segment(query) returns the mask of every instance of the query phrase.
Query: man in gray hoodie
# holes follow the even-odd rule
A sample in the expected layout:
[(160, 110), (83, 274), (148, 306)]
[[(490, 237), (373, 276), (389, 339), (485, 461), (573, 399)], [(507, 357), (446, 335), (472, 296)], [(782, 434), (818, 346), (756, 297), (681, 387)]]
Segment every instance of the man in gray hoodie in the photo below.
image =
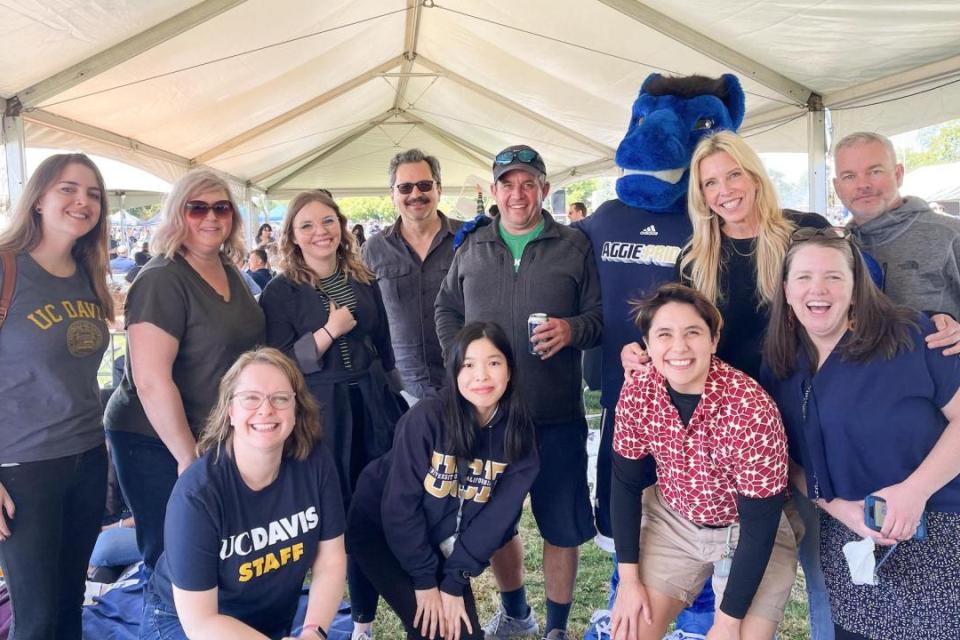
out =
[[(941, 312), (960, 320), (960, 220), (933, 212), (926, 202), (919, 198), (900, 195), (904, 170), (903, 165), (898, 163), (891, 140), (879, 134), (870, 132), (858, 132), (846, 136), (837, 143), (834, 151), (836, 176), (833, 181), (837, 195), (852, 215), (849, 227), (864, 249), (877, 260), (884, 272), (884, 292), (896, 302), (904, 304), (932, 315)], [(959, 336), (945, 337), (944, 344), (954, 344)], [(937, 321), (938, 330), (946, 328)]]

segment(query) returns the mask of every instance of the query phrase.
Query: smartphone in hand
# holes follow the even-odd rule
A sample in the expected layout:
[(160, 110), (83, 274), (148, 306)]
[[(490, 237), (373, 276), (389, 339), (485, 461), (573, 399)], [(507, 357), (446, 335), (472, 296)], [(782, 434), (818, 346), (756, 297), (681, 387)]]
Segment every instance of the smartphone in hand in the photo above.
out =
[[(887, 508), (886, 501), (881, 497), (874, 495), (870, 495), (865, 498), (864, 505), (864, 521), (866, 526), (872, 530), (880, 532), (884, 524)], [(927, 531), (926, 524), (926, 513), (924, 512), (921, 516), (917, 529), (913, 537), (914, 540), (922, 540), (926, 538)]]

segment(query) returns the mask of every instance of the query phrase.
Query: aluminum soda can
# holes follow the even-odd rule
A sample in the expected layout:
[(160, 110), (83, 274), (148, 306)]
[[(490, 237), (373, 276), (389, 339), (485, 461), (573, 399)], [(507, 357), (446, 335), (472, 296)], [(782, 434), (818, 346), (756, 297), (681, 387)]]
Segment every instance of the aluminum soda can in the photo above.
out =
[(533, 341), (534, 332), (537, 327), (547, 322), (548, 318), (546, 313), (532, 313), (528, 318), (528, 339), (530, 343), (529, 350), (531, 354), (539, 357), (540, 355), (536, 350)]

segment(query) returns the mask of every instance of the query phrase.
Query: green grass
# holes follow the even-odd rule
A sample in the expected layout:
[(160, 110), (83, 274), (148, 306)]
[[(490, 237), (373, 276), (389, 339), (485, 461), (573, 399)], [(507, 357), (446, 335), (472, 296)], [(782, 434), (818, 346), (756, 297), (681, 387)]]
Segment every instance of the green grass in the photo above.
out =
[[(610, 556), (590, 542), (581, 546), (580, 565), (568, 630), (572, 639), (581, 639), (594, 610), (605, 606), (607, 598), (607, 587), (612, 566)], [(542, 624), (544, 608), (544, 591), (542, 567), (542, 543), (528, 505), (524, 509), (521, 521), (521, 533), (525, 546), (526, 583), (529, 601)], [(803, 578), (801, 573), (795, 583), (784, 621), (781, 625), (778, 634), (779, 640), (810, 640)], [(478, 606), (479, 619), (483, 624), (496, 610), (498, 600), (497, 591), (492, 573), (489, 569), (472, 582)], [(381, 600), (375, 625), (376, 637), (386, 640), (406, 638), (402, 625), (387, 605)]]

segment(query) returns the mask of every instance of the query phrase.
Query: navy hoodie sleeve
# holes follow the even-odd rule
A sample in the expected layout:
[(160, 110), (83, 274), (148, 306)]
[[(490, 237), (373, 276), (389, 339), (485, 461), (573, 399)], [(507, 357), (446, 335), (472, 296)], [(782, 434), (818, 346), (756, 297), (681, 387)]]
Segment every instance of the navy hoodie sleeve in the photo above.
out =
[(419, 590), (437, 587), (438, 560), (430, 541), (426, 516), (422, 506), (424, 474), (430, 466), (430, 459), (434, 447), (435, 435), (430, 418), (433, 414), (423, 400), (403, 416), (398, 423), (393, 446), (390, 453), (391, 463), (381, 501), (381, 515), (383, 528), (389, 547), (406, 573), (411, 576), (414, 588)]
[(488, 564), (492, 555), (501, 545), (509, 527), (513, 526), (521, 513), (523, 502), (539, 471), (539, 459), (534, 447), (526, 457), (509, 464), (501, 477), (497, 480), (488, 502), (461, 532), (449, 557), (444, 564), (444, 577), (440, 586), (441, 590), (455, 596), (461, 596), (469, 581), (469, 577), (480, 575)]

